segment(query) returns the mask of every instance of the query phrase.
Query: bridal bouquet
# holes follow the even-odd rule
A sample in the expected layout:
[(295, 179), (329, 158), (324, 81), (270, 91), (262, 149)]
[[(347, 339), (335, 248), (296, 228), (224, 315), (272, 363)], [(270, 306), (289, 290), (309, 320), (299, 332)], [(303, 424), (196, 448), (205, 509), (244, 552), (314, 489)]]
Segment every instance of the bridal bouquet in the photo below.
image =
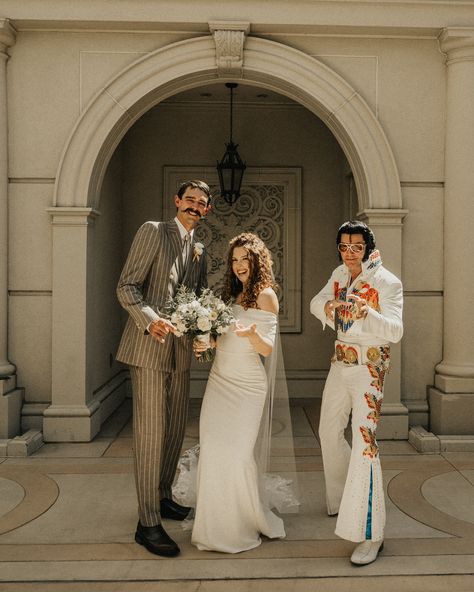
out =
[(199, 357), (199, 361), (211, 361), (213, 354), (210, 344), (210, 335), (217, 336), (227, 332), (230, 326), (235, 320), (231, 306), (225, 303), (209, 289), (204, 289), (199, 297), (191, 290), (181, 285), (169, 306), (170, 320), (176, 329), (175, 335), (179, 337), (185, 334), (190, 335), (209, 345), (208, 349)]

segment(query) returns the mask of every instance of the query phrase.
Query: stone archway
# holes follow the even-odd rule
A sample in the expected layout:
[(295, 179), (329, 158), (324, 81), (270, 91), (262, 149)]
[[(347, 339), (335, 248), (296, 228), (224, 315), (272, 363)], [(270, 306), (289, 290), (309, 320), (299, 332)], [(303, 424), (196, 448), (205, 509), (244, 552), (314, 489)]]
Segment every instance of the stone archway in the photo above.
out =
[[(95, 96), (76, 124), (66, 144), (59, 166), (55, 185), (54, 206), (50, 210), (53, 220), (53, 333), (52, 404), (45, 412), (44, 427), (45, 439), (50, 441), (89, 440), (97, 433), (101, 422), (101, 399), (92, 395), (89, 383), (87, 356), (87, 300), (89, 239), (95, 218), (99, 213), (100, 188), (110, 158), (127, 130), (150, 108), (172, 95), (217, 80), (235, 79), (275, 91), (297, 101), (318, 116), (334, 134), (345, 153), (351, 167), (357, 187), (361, 217), (377, 228), (377, 237), (382, 246), (389, 240), (392, 254), (389, 266), (399, 274), (401, 263), (401, 191), (395, 160), (383, 130), (367, 104), (349, 84), (324, 64), (302, 52), (276, 42), (245, 36), (245, 27), (224, 24), (211, 26), (214, 35), (194, 38), (169, 45), (141, 58), (125, 69)], [(384, 423), (392, 437), (407, 437), (407, 411), (400, 403), (400, 369), (395, 367), (392, 376), (392, 387), (386, 396), (386, 414), (394, 419)], [(77, 315), (69, 315), (69, 302), (79, 300)], [(73, 265), (76, 279), (71, 283), (69, 271)], [(75, 335), (75, 340), (64, 339), (68, 335)]]

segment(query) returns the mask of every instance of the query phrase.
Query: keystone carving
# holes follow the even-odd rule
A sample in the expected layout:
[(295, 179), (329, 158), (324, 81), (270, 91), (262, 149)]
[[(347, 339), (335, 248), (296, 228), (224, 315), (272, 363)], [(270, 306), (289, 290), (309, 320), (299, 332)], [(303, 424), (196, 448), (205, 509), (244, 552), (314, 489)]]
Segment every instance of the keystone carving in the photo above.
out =
[(241, 22), (213, 22), (209, 24), (210, 31), (213, 35), (216, 47), (216, 61), (218, 76), (225, 77), (241, 78), (243, 75), (243, 53), (245, 38), (250, 28), (250, 24)]

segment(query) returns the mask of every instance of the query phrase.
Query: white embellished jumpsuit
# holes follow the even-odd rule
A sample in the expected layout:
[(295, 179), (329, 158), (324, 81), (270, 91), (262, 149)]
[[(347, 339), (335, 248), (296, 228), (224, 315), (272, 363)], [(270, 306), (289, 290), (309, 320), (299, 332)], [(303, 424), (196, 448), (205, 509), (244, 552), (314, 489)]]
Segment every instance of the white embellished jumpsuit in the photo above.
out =
[[(362, 263), (362, 272), (352, 283), (349, 269), (343, 264), (336, 268), (327, 284), (311, 301), (310, 310), (323, 324), (334, 328), (334, 322), (326, 317), (324, 306), (327, 301), (335, 299), (346, 301), (349, 294), (356, 294), (368, 302), (368, 315), (363, 319), (356, 319), (352, 301), (336, 310), (337, 335), (334, 354), (323, 394), (319, 429), (325, 477), (327, 508), (330, 515), (338, 514), (335, 533), (342, 538), (355, 542), (384, 540), (385, 507), (382, 476), (376, 437), (376, 429), (382, 405), (384, 379), (390, 364), (390, 342), (395, 343), (401, 339), (403, 331), (402, 317), (403, 293), (401, 281), (383, 267), (379, 252), (373, 250), (368, 260)], [(344, 432), (352, 412), (352, 450), (344, 437)]]

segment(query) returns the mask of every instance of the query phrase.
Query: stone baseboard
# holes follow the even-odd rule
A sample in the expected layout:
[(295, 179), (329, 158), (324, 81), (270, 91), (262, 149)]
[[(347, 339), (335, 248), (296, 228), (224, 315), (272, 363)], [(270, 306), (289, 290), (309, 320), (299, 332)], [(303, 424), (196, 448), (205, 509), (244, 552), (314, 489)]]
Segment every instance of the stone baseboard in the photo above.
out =
[(51, 405), (44, 411), (43, 424), (43, 433), (45, 442), (89, 442), (98, 434), (103, 423), (123, 401), (127, 395), (128, 389), (128, 372), (122, 371), (111, 379), (96, 392), (94, 398), (85, 405)]
[(380, 421), (377, 427), (377, 440), (406, 440), (408, 437), (408, 409), (402, 404), (393, 404), (387, 403), (382, 405), (382, 413)]
[(438, 454), (441, 452), (474, 452), (474, 436), (468, 435), (463, 436), (455, 435), (442, 435), (438, 436), (426, 430), (421, 426), (414, 426), (409, 433), (409, 441), (418, 452), (425, 453)]
[(5, 439), (9, 439), (14, 437), (21, 433), (21, 427), (20, 423), (21, 411), (24, 395), (24, 389), (16, 387), (16, 375), (5, 379), (0, 379), (0, 438)]
[(468, 393), (464, 392), (452, 393), (447, 393), (442, 391), (435, 387), (429, 387), (428, 391), (430, 410), (430, 430), (438, 436), (455, 434), (465, 436), (470, 436), (474, 438), (474, 392)]

